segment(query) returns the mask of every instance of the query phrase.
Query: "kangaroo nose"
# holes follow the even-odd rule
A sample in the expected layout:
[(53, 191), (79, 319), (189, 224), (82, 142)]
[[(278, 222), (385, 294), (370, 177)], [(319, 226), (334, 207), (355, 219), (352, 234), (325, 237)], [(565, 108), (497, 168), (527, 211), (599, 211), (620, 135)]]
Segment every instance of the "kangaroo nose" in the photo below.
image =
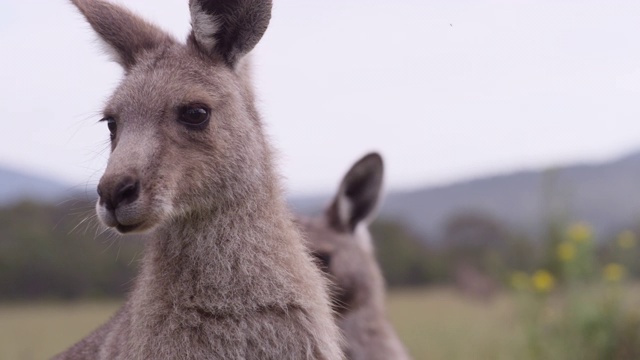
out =
[(138, 180), (130, 176), (125, 176), (119, 179), (110, 181), (110, 178), (105, 181), (101, 181), (98, 187), (98, 194), (100, 198), (100, 203), (105, 205), (108, 210), (113, 211), (120, 206), (129, 204), (133, 202), (138, 198), (140, 186)]

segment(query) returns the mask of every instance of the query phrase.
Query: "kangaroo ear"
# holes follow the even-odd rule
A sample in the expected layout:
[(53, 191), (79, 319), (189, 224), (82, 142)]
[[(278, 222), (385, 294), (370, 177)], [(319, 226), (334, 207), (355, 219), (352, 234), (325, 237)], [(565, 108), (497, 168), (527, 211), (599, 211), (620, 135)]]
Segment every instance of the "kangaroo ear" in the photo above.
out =
[(355, 163), (345, 176), (342, 181), (337, 194), (327, 211), (327, 215), (332, 226), (344, 231), (355, 231), (356, 226), (363, 221), (369, 222), (373, 219), (375, 210), (382, 190), (383, 172), (383, 161), (381, 157), (378, 153), (370, 153)]
[(189, 0), (193, 30), (189, 38), (189, 42), (195, 43), (200, 51), (211, 57), (219, 58), (233, 68), (241, 58), (255, 47), (267, 29), (271, 16), (272, 0)]
[(102, 0), (70, 0), (84, 16), (92, 27), (106, 44), (109, 52), (117, 63), (119, 63), (127, 72), (133, 67), (142, 53), (175, 42), (170, 35), (126, 9)]

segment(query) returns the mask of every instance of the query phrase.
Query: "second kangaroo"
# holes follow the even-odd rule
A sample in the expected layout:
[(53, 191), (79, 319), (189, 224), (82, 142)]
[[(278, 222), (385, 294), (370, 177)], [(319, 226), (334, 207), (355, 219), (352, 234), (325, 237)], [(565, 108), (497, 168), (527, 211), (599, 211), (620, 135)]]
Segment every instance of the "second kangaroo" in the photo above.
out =
[(368, 226), (375, 216), (375, 211), (381, 192), (383, 176), (383, 161), (379, 154), (371, 153), (356, 162), (344, 177), (332, 202), (323, 215), (311, 218), (299, 217), (297, 221), (306, 234), (311, 253), (315, 255), (320, 266), (334, 284), (333, 302), (337, 315), (337, 320), (346, 340), (345, 352), (349, 360), (406, 360), (410, 358), (406, 350), (386, 316), (384, 279), (375, 257), (373, 245)]

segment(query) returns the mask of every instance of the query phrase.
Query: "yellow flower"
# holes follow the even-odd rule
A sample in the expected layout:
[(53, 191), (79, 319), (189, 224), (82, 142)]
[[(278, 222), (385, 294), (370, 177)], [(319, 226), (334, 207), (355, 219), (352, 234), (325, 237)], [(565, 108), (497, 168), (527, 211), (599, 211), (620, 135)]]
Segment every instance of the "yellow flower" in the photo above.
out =
[(567, 230), (567, 235), (568, 239), (573, 241), (577, 243), (586, 243), (590, 241), (592, 237), (592, 230), (590, 226), (586, 223), (582, 222), (578, 222), (571, 225)]
[(631, 231), (625, 231), (621, 233), (620, 233), (617, 239), (617, 244), (620, 248), (625, 249), (630, 249), (634, 247), (635, 247), (637, 240), (635, 233)]
[(522, 291), (528, 289), (530, 285), (529, 277), (526, 273), (519, 271), (515, 271), (517, 272), (512, 273), (510, 277), (510, 284), (513, 289)]
[(564, 262), (568, 262), (574, 259), (576, 254), (576, 249), (574, 244), (569, 242), (564, 242), (560, 243), (557, 248), (557, 255), (560, 260)]
[(537, 270), (533, 275), (531, 280), (534, 287), (538, 292), (543, 293), (548, 293), (554, 288), (555, 284), (555, 280), (552, 274), (546, 270)]
[(604, 267), (603, 272), (603, 276), (606, 281), (611, 282), (620, 282), (625, 275), (625, 271), (624, 267), (619, 264), (615, 263), (610, 263)]

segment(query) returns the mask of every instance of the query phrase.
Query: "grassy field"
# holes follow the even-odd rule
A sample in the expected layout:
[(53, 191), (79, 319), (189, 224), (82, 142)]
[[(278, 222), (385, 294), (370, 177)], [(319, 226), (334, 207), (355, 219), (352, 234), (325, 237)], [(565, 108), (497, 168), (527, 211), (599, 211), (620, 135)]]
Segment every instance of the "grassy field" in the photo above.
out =
[(481, 302), (464, 298), (450, 290), (424, 290), (392, 293), (389, 300), (389, 314), (401, 337), (415, 359), (444, 360), (486, 360), (517, 359), (517, 350), (524, 340), (521, 335), (520, 329), (516, 326), (513, 299), (508, 296), (499, 296), (490, 302)]
[(47, 359), (74, 343), (110, 317), (118, 307), (118, 302), (90, 302), (88, 303), (54, 304), (36, 304), (22, 305), (10, 304), (0, 306), (0, 359), (30, 360), (41, 359)]
[[(516, 359), (515, 346), (520, 343), (519, 331), (514, 331), (513, 316), (513, 304), (507, 296), (498, 297), (495, 301), (484, 303), (466, 300), (447, 290), (423, 290), (391, 293), (390, 299), (390, 316), (415, 359), (445, 360), (484, 359)], [(72, 344), (110, 317), (118, 307), (119, 302), (83, 302), (67, 304), (8, 304), (0, 306), (0, 359), (32, 360), (48, 358)]]

